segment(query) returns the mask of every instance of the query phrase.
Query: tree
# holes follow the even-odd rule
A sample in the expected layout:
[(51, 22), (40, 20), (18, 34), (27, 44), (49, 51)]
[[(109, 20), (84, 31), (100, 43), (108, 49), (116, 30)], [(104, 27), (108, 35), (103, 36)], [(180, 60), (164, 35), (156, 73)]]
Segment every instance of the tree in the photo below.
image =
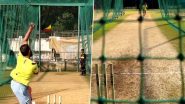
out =
[(78, 8), (76, 7), (54, 7), (44, 6), (46, 7), (42, 7), (41, 18), (41, 29), (43, 29), (51, 24), (54, 30), (57, 31), (61, 31), (72, 30), (76, 29), (76, 25), (78, 24)]

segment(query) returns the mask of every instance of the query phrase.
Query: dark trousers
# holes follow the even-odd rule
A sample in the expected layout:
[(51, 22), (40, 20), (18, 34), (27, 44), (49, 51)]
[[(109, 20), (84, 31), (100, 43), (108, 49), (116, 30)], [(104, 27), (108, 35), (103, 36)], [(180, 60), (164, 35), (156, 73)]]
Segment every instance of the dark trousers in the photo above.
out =
[(84, 62), (83, 64), (82, 64), (81, 62), (81, 75), (86, 75), (86, 70)]

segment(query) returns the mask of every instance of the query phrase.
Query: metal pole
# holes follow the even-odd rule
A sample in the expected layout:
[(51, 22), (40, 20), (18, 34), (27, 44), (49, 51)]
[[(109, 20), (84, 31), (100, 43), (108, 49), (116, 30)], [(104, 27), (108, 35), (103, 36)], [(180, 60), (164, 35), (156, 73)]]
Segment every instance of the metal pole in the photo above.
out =
[(40, 33), (41, 23), (41, 7), (39, 5), (39, 67), (41, 70), (41, 37)]
[(92, 15), (93, 13), (92, 21), (91, 34), (91, 49), (90, 62), (90, 75), (92, 72), (92, 60), (93, 62), (92, 58), (92, 54), (93, 42), (93, 33), (94, 21), (93, 23), (94, 18), (94, 14), (95, 6), (94, 8), (95, 2), (95, 0), (93, 0), (93, 8), (92, 6), (93, 10), (93, 11)]
[(79, 65), (80, 61), (79, 63), (80, 56), (79, 58), (80, 53), (79, 55), (80, 49), (80, 6), (78, 6), (78, 53), (77, 54), (78, 58), (78, 62), (77, 66), (78, 64), (77, 72), (79, 72), (80, 66)]
[[(66, 3), (62, 2), (58, 3), (60, 2), (54, 3), (28, 3), (26, 2), (28, 5), (37, 6), (61, 6), (59, 7), (64, 6), (69, 6), (67, 7), (71, 6), (69, 7), (74, 6), (84, 6), (87, 4), (85, 3), (74, 3), (76, 4), (72, 3), (74, 4), (70, 3)], [(25, 5), (25, 2), (18, 2), (19, 3), (11, 2), (12, 3), (8, 2), (4, 2), (5, 0), (4, 1), (0, 0), (0, 5)]]
[[(3, 52), (2, 48), (3, 50), (2, 41), (0, 41), (0, 67), (2, 68), (1, 64), (2, 66), (2, 50)], [(2, 35), (3, 31), (3, 27), (4, 23), (3, 22), (3, 18), (1, 18), (0, 23), (1, 21), (0, 28), (0, 38)], [(1, 9), (3, 10), (3, 7), (1, 5), (0, 8)]]

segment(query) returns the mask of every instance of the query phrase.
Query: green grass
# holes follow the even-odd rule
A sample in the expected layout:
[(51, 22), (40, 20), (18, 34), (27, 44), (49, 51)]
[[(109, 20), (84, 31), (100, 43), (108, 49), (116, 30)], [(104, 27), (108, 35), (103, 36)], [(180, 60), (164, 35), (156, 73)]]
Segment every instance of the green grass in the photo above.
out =
[[(167, 21), (163, 20), (159, 21), (155, 21), (158, 26), (158, 27), (164, 35), (169, 40), (173, 39), (177, 37), (179, 37), (179, 35), (178, 31), (173, 28), (173, 27), (169, 25)], [(153, 19), (159, 19), (163, 18), (161, 16), (160, 10), (150, 10), (152, 11), (148, 11), (151, 15)], [(177, 40), (171, 41), (170, 42), (177, 51), (179, 52), (179, 39), (175, 39)], [(181, 27), (184, 31), (185, 29), (185, 23), (183, 20), (182, 25), (182, 27)], [(169, 21), (173, 23), (176, 25), (177, 26), (178, 26), (177, 22), (174, 20)], [(183, 44), (185, 44), (185, 40), (183, 37)], [(183, 52), (185, 52), (185, 48), (183, 48)]]
[[(124, 15), (120, 17), (116, 20), (105, 24), (105, 32), (107, 32), (114, 28), (119, 24), (120, 24), (122, 20), (123, 22), (125, 18), (130, 15), (133, 14), (137, 13), (137, 10), (133, 9), (127, 9), (129, 10), (125, 10), (125, 15)], [(99, 26), (101, 26), (96, 32), (94, 32), (93, 36), (93, 40), (94, 42), (100, 38), (101, 38), (103, 34), (102, 35), (102, 31), (103, 27), (98, 23), (96, 22), (94, 25), (94, 27)]]
[[(185, 20), (181, 21), (181, 28), (184, 32), (185, 30)], [(173, 19), (174, 20), (170, 20), (171, 23), (174, 23), (175, 26), (179, 27), (178, 22)]]

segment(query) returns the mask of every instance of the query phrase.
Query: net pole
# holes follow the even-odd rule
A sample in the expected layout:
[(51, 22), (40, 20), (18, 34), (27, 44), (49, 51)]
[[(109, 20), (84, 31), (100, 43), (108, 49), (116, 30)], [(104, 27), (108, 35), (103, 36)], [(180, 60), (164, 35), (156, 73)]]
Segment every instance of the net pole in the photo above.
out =
[(92, 71), (92, 54), (93, 40), (93, 33), (94, 21), (93, 23), (94, 19), (94, 15), (95, 5), (95, 0), (93, 0), (93, 5), (92, 10), (93, 8), (92, 17), (92, 21), (91, 19), (92, 24), (91, 33), (91, 52), (90, 65), (90, 69), (91, 79), (92, 77), (92, 73), (91, 75)]
[[(86, 25), (86, 31), (87, 45), (87, 52), (88, 50), (87, 54), (88, 52), (87, 62), (86, 69), (88, 72), (89, 74), (90, 72), (90, 71), (89, 67), (91, 63), (90, 59), (91, 61), (91, 41), (90, 37), (91, 33), (90, 35), (90, 29), (89, 28), (91, 27), (88, 27), (92, 24), (89, 22), (91, 22), (85, 15)], [(89, 17), (90, 19), (91, 15), (91, 11), (88, 12), (88, 10), (92, 9), (91, 6), (86, 6), (86, 13)]]
[[(2, 12), (2, 18), (0, 18), (0, 23), (1, 21), (0, 28), (0, 37), (1, 37), (3, 29), (3, 14), (2, 9), (3, 11), (3, 6), (0, 6), (0, 10), (2, 10), (0, 12)], [(0, 39), (0, 67), (3, 67), (1, 66), (2, 64), (2, 41)]]
[(41, 68), (41, 37), (40, 33), (41, 21), (41, 6), (39, 6), (39, 68)]
[(27, 3), (21, 2), (17, 3), (13, 2), (10, 3), (10, 1), (6, 2), (2, 1), (4, 2), (1, 2), (2, 0), (0, 1), (0, 5), (6, 5), (4, 6), (11, 5), (22, 5), (20, 6), (25, 5), (38, 6), (63, 6), (67, 7), (71, 6), (69, 7), (76, 6), (84, 6), (87, 4), (83, 2), (84, 3), (72, 3), (74, 2), (69, 3), (59, 2), (55, 3), (57, 2), (53, 3), (47, 3), (49, 2), (44, 3), (40, 2), (37, 2), (33, 3), (35, 2)]
[(80, 49), (80, 6), (78, 6), (78, 54), (77, 52), (78, 59), (78, 63), (77, 66), (78, 64), (77, 68), (78, 66), (77, 71), (78, 73), (80, 68), (79, 64), (80, 62), (79, 63), (80, 59), (79, 61), (80, 57), (79, 58), (80, 53), (79, 55)]
[[(105, 13), (104, 16), (100, 22), (100, 23), (102, 26), (102, 39), (103, 37), (102, 42), (102, 47), (100, 61), (101, 59), (101, 70), (103, 70), (103, 65), (103, 63), (104, 65), (106, 60), (105, 53), (105, 45), (106, 41), (105, 34), (105, 22), (107, 22), (103, 19), (105, 19)], [(103, 90), (104, 84), (103, 86), (103, 82), (102, 80), (101, 82), (101, 92), (102, 96), (101, 96), (103, 99), (103, 92), (104, 88)], [(102, 74), (101, 78), (103, 81), (103, 71), (102, 71), (101, 75)]]
[[(143, 50), (142, 35), (142, 29), (143, 17), (141, 12), (138, 19), (138, 31), (139, 35), (138, 33), (139, 37), (139, 49), (140, 55), (139, 53), (138, 59), (140, 63), (141, 67), (140, 65), (140, 74), (141, 72), (140, 79), (141, 77), (140, 86), (140, 97), (138, 103), (141, 104), (144, 102), (144, 77), (145, 79), (144, 70), (144, 63)], [(141, 9), (144, 2), (143, 0), (140, 0), (140, 9)]]
[(84, 7), (80, 7), (80, 32), (81, 34), (80, 35), (82, 43), (82, 47), (86, 53), (85, 45), (85, 41), (84, 36), (85, 32), (83, 31), (85, 31), (84, 27), (85, 23), (84, 25), (84, 18), (85, 20), (84, 15), (85, 17), (84, 11)]

